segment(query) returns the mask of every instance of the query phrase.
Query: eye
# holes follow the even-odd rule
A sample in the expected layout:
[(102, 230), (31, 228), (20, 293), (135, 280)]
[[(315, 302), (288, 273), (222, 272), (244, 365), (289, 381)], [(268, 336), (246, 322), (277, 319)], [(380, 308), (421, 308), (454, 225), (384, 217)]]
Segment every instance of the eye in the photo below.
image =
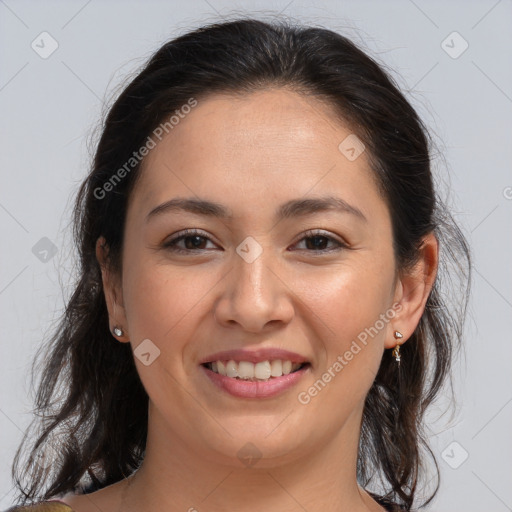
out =
[[(197, 251), (208, 250), (205, 246), (208, 242), (212, 242), (205, 233), (194, 229), (189, 229), (180, 233), (176, 236), (168, 241), (164, 242), (163, 247), (168, 250), (179, 253), (185, 253)], [(177, 245), (183, 242), (181, 246)]]
[[(341, 250), (341, 249), (349, 247), (346, 244), (323, 232), (318, 230), (310, 230), (304, 233), (305, 236), (299, 240), (298, 244), (305, 242), (305, 249), (309, 252), (318, 252), (323, 253)], [(329, 243), (334, 244), (334, 247), (329, 247)]]
[[(213, 249), (207, 247), (208, 243), (214, 244), (211, 240), (204, 232), (194, 229), (189, 229), (179, 233), (168, 241), (164, 242), (163, 247), (167, 250), (177, 253), (183, 253), (198, 252)], [(294, 246), (299, 245), (304, 242), (306, 247), (297, 249), (309, 252), (324, 253), (338, 251), (349, 246), (322, 231), (318, 230), (308, 230), (304, 235)]]

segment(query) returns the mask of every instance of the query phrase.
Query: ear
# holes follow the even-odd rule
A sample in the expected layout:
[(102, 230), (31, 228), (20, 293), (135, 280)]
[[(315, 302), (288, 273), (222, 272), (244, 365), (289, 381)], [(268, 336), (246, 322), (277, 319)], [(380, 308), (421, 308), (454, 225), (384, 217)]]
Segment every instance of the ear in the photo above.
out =
[[(96, 257), (100, 266), (102, 277), (103, 288), (109, 316), (109, 328), (111, 333), (118, 341), (125, 342), (129, 342), (129, 338), (127, 328), (127, 323), (125, 313), (120, 276), (114, 272), (110, 264), (108, 255), (109, 249), (104, 237), (99, 237), (96, 243)], [(114, 327), (122, 328), (123, 334), (120, 336), (114, 335)]]
[(424, 311), (427, 300), (433, 287), (438, 268), (439, 254), (439, 243), (432, 232), (424, 237), (419, 250), (420, 254), (418, 260), (411, 268), (404, 271), (398, 279), (393, 302), (401, 306), (392, 321), (392, 331), (385, 343), (385, 348), (392, 348), (396, 346), (397, 342), (393, 335), (395, 331), (399, 331), (403, 336), (400, 344), (404, 343), (413, 333), (417, 326)]

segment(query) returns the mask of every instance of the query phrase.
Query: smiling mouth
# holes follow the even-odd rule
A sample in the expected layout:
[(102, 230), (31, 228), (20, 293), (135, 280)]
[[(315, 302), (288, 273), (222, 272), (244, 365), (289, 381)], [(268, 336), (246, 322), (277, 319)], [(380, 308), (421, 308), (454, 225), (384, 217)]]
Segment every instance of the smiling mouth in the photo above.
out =
[(293, 363), (288, 360), (268, 360), (259, 362), (255, 364), (248, 361), (243, 361), (237, 362), (233, 360), (223, 361), (219, 360), (201, 364), (206, 368), (211, 371), (220, 375), (239, 380), (255, 381), (267, 381), (287, 375), (298, 371), (308, 366), (308, 362), (298, 363)]

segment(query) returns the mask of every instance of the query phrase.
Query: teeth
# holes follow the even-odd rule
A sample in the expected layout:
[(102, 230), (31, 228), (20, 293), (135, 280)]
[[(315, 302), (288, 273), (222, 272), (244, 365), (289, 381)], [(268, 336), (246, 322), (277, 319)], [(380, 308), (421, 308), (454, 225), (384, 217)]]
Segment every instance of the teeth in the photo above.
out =
[(272, 377), (280, 377), (288, 374), (300, 368), (303, 363), (293, 363), (288, 360), (281, 360), (263, 361), (255, 364), (251, 362), (245, 361), (235, 362), (233, 359), (228, 361), (214, 361), (207, 366), (216, 373), (233, 378), (237, 378), (247, 380), (268, 380)]
[[(269, 361), (264, 361), (258, 363), (254, 365), (250, 363), (254, 368), (254, 377), (260, 380), (268, 380), (271, 376), (271, 365)], [(240, 362), (239, 369), (240, 369), (242, 365)]]
[[(212, 364), (212, 372), (213, 371), (218, 373), (221, 375), (226, 376), (226, 368), (223, 362), (222, 361), (218, 361), (210, 364)], [(215, 363), (217, 367), (216, 370), (213, 366)]]
[(238, 363), (238, 367), (237, 374), (233, 375), (235, 377), (239, 377), (243, 379), (249, 379), (254, 378), (255, 374), (255, 366), (259, 366), (259, 362), (258, 365), (253, 365), (255, 364), (248, 362), (242, 361)]
[(234, 378), (238, 376), (238, 366), (236, 362), (232, 360), (231, 360), (227, 362), (226, 367), (226, 375), (229, 377)]
[(279, 360), (275, 360), (271, 362), (271, 376), (274, 377), (278, 377), (282, 375), (283, 375), (282, 366), (282, 362)]

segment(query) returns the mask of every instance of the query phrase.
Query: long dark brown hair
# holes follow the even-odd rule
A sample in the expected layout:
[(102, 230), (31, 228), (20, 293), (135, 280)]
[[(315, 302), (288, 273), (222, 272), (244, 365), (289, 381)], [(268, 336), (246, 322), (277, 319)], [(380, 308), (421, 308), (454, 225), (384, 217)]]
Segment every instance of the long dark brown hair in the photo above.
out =
[(359, 448), (358, 475), (359, 484), (381, 489), (375, 496), (400, 504), (406, 511), (429, 502), (438, 490), (438, 465), (435, 489), (417, 503), (425, 457), (432, 457), (422, 425), (425, 411), (443, 387), (455, 352), (460, 344), (469, 287), (470, 258), (465, 238), (434, 189), (431, 166), (432, 141), (426, 128), (391, 77), (375, 61), (345, 37), (329, 30), (281, 21), (270, 23), (245, 18), (200, 28), (164, 44), (120, 94), (106, 115), (92, 168), (78, 193), (74, 211), (74, 234), (80, 267), (78, 279), (58, 329), (37, 356), (43, 366), (36, 393), (35, 418), (16, 453), (12, 474), (19, 493), (18, 504), (25, 504), (69, 492), (92, 492), (129, 476), (144, 459), (148, 417), (148, 396), (139, 379), (129, 343), (119, 343), (111, 336), (100, 269), (95, 253), (96, 240), (103, 235), (109, 248), (109, 265), (119, 273), (127, 202), (139, 172), (140, 164), (125, 166), (158, 126), (193, 98), (198, 101), (217, 91), (243, 95), (262, 88), (281, 87), (321, 99), (356, 133), (366, 146), (375, 176), (391, 213), (395, 257), (399, 271), (407, 270), (418, 258), (422, 237), (433, 232), (439, 241), (441, 262), (436, 280), (418, 327), (402, 348), (403, 362), (398, 373), (390, 351), (386, 351), (365, 403)]

